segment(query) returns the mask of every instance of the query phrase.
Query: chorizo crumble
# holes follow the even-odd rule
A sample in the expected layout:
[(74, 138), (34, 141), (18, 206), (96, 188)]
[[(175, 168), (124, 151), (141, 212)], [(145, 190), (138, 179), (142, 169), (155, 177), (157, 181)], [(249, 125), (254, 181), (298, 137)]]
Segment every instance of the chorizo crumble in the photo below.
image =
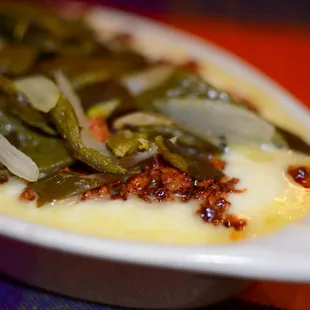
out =
[[(231, 204), (227, 200), (229, 194), (235, 194), (244, 192), (245, 191), (236, 189), (236, 184), (240, 181), (235, 178), (224, 177), (217, 179), (212, 179), (201, 181), (196, 181), (188, 174), (173, 167), (159, 155), (146, 164), (141, 173), (130, 177), (126, 182), (117, 182), (84, 192), (79, 198), (83, 201), (93, 199), (102, 199), (106, 198), (126, 200), (132, 197), (137, 197), (149, 203), (153, 201), (164, 202), (169, 202), (176, 201), (187, 202), (191, 200), (197, 200), (199, 205), (196, 211), (203, 221), (217, 225), (222, 225), (226, 227), (231, 227), (238, 231), (244, 229), (246, 225), (246, 221), (227, 213)], [(225, 163), (218, 159), (214, 163), (224, 168)]]
[(101, 142), (105, 142), (110, 134), (110, 132), (106, 122), (103, 116), (97, 116), (95, 117), (90, 117), (88, 118), (89, 124), (89, 128), (92, 134), (97, 141)]
[(302, 166), (294, 167), (292, 166), (288, 168), (288, 172), (290, 176), (294, 179), (294, 181), (298, 183), (304, 187), (308, 189), (310, 188), (310, 167), (306, 167)]
[(0, 178), (0, 185), (6, 183), (8, 180), (8, 178), (4, 177), (6, 178)]
[(27, 202), (32, 201), (36, 199), (36, 193), (28, 187), (27, 186), (20, 196), (20, 198), (19, 199), (24, 202)]
[[(200, 71), (205, 69), (198, 60), (190, 60), (179, 63), (163, 58), (158, 60), (150, 59), (133, 48), (135, 37), (126, 33), (119, 33), (104, 42), (98, 42), (96, 33), (80, 18), (64, 19), (56, 12), (49, 12), (50, 25), (46, 26), (38, 16), (45, 17), (45, 10), (38, 9), (15, 18), (16, 8), (13, 4), (0, 13), (13, 30), (22, 22), (34, 20), (37, 27), (27, 27), (27, 42), (23, 42), (23, 50), (14, 46), (15, 38), (7, 29), (0, 29), (0, 35), (6, 38), (5, 47), (0, 59), (4, 59), (0, 76), (4, 102), (0, 117), (0, 138), (7, 139), (12, 151), (16, 148), (29, 157), (36, 155), (35, 163), (37, 170), (30, 169), (33, 175), (16, 174), (27, 186), (18, 199), (23, 202), (36, 201), (37, 207), (76, 196), (79, 201), (107, 199), (118, 200), (139, 199), (147, 203), (196, 202), (197, 206), (193, 213), (203, 221), (218, 226), (233, 228), (232, 234), (245, 229), (247, 222), (231, 213), (229, 195), (243, 193), (246, 189), (237, 189), (238, 179), (225, 176), (223, 172), (227, 164), (218, 157), (229, 147), (227, 137), (223, 133), (215, 144), (210, 137), (201, 138), (193, 128), (182, 129), (177, 117), (158, 107), (157, 102), (173, 99), (191, 99), (224, 101), (232, 107), (241, 106), (261, 117), (255, 103), (240, 90), (222, 90), (205, 81)], [(47, 113), (38, 112), (27, 93), (27, 86), (20, 92), (14, 85), (14, 79), (26, 78), (34, 73), (59, 87), (59, 99)], [(291, 149), (309, 154), (310, 146), (299, 137), (270, 123), (278, 135), (273, 143), (278, 146), (287, 145)], [(310, 166), (290, 166), (287, 171), (294, 181), (306, 188), (310, 189)], [(75, 108), (88, 115), (88, 128), (94, 139), (103, 144), (86, 147)], [(115, 123), (118, 118), (140, 111), (148, 120), (142, 126), (133, 116), (125, 128), (116, 128)], [(55, 69), (66, 79), (64, 72), (68, 75), (69, 81), (79, 100), (70, 100), (68, 95), (54, 74)], [(158, 74), (154, 84), (147, 82), (154, 78), (149, 70), (166, 64), (174, 71), (168, 76)], [(0, 184), (7, 182), (11, 174), (7, 166), (0, 164)], [(145, 74), (146, 84), (138, 92), (132, 84), (141, 84), (140, 72)], [(65, 38), (59, 33), (57, 25), (67, 29)], [(41, 42), (35, 40), (37, 31), (42, 35)], [(41, 90), (43, 95), (49, 96), (48, 87)], [(117, 104), (105, 106), (110, 100), (117, 100)], [(212, 131), (207, 125), (201, 132)], [(26, 104), (20, 106), (19, 99), (25, 100)], [(24, 59), (15, 67), (16, 59)], [(100, 106), (91, 113), (89, 108)], [(20, 117), (21, 122), (16, 122), (15, 117)], [(174, 138), (178, 139), (177, 143), (171, 143)]]
[[(240, 231), (246, 227), (247, 222), (243, 219), (228, 213), (231, 204), (227, 199), (230, 194), (235, 194), (242, 193), (246, 190), (235, 189), (239, 181), (237, 178), (229, 178), (226, 176), (216, 179), (210, 179), (202, 181), (195, 181), (190, 175), (171, 166), (161, 155), (158, 155), (145, 165), (141, 173), (133, 175), (124, 182), (118, 181), (86, 191), (80, 195), (80, 201), (106, 199), (110, 199), (115, 200), (119, 199), (125, 201), (130, 198), (138, 198), (149, 203), (156, 201), (161, 203), (166, 202), (180, 201), (184, 203), (190, 201), (196, 200), (198, 203), (196, 213), (204, 222), (216, 225), (222, 225)], [(36, 197), (35, 192), (27, 187), (21, 195), (19, 200), (26, 201), (33, 201)], [(214, 165), (218, 168), (224, 169), (226, 163), (214, 157), (208, 159), (210, 163)]]

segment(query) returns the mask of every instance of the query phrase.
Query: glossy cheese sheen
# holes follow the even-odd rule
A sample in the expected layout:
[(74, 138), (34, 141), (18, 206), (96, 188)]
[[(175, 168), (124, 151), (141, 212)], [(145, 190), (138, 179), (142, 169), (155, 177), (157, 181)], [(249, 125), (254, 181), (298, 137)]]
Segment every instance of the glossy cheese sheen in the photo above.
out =
[(237, 152), (232, 152), (224, 157), (229, 163), (225, 172), (231, 176), (237, 176), (240, 180), (239, 187), (248, 189), (241, 195), (235, 195), (231, 196), (230, 201), (232, 204), (230, 211), (248, 219), (249, 224), (247, 229), (248, 235), (254, 235), (264, 233), (277, 228), (286, 223), (300, 219), (310, 211), (310, 191), (304, 188), (291, 179), (291, 177), (286, 173), (287, 169), (290, 165), (310, 165), (310, 157), (290, 151), (267, 148), (263, 151), (258, 148), (243, 146), (245, 147), (239, 147)]
[(157, 203), (149, 204), (132, 199), (125, 202), (104, 200), (75, 203), (62, 202), (54, 205), (50, 205), (37, 209), (34, 202), (26, 203), (19, 202), (18, 197), (24, 187), (23, 183), (15, 179), (0, 186), (0, 213), (33, 222), (68, 231), (103, 237), (129, 240), (158, 242), (191, 245), (204, 244), (225, 243), (241, 238), (265, 233), (277, 228), (288, 222), (297, 220), (310, 211), (310, 192), (301, 187), (290, 179), (285, 172), (288, 166), (292, 164), (310, 165), (309, 157), (287, 151), (281, 151), (272, 149), (264, 150), (254, 147), (245, 147), (235, 146), (223, 157), (227, 163), (226, 174), (233, 177), (237, 177), (241, 180), (238, 187), (247, 189), (246, 193), (230, 195), (229, 200), (232, 204), (229, 212), (244, 217), (248, 222), (246, 233), (238, 233), (226, 228), (204, 223), (195, 212), (198, 203), (192, 202), (186, 204), (178, 203)]

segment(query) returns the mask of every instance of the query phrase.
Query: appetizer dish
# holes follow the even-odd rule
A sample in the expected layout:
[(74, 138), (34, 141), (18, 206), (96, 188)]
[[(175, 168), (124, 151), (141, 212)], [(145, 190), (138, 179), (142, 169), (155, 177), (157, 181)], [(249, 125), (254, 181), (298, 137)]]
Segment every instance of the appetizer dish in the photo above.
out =
[(143, 52), (133, 48), (134, 37), (121, 33), (103, 41), (98, 39), (97, 34), (81, 16), (73, 18), (45, 8), (17, 5), (1, 4), (0, 18), (0, 213), (59, 229), (102, 237), (192, 245), (226, 243), (268, 232), (306, 215), (310, 208), (310, 146), (304, 139), (264, 118), (256, 104), (229, 91), (215, 87), (203, 77), (201, 63), (190, 59), (184, 62), (148, 58)]

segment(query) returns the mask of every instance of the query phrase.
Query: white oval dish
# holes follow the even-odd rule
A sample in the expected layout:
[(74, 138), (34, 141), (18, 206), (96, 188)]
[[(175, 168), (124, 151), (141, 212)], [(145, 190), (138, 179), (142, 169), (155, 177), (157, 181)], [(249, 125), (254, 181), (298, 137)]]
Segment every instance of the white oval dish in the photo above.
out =
[[(310, 246), (308, 240), (310, 233), (310, 218), (289, 225), (276, 234), (255, 238), (226, 246), (173, 246), (102, 239), (57, 230), (9, 217), (0, 214), (0, 254), (0, 271), (26, 282), (76, 297), (125, 306), (147, 308), (178, 309), (208, 304), (227, 297), (240, 289), (242, 281), (230, 278), (264, 279), (300, 282), (310, 282)], [(169, 56), (178, 59), (190, 58), (199, 60), (207, 66), (208, 78), (217, 86), (227, 89), (236, 89), (236, 85), (244, 95), (258, 103), (262, 113), (266, 118), (288, 128), (308, 140), (310, 129), (310, 113), (300, 102), (260, 72), (236, 57), (211, 44), (155, 22), (114, 10), (104, 8), (93, 8), (89, 13), (89, 21), (99, 32), (103, 29), (109, 30), (101, 34), (105, 37), (118, 30), (133, 33), (138, 46), (151, 57)], [(169, 289), (168, 296), (163, 297), (163, 288)], [(181, 299), (182, 291), (186, 292), (187, 298)], [(124, 284), (117, 289), (117, 284), (120, 280)], [(218, 285), (224, 287), (218, 295)], [(189, 282), (193, 291), (189, 291)]]

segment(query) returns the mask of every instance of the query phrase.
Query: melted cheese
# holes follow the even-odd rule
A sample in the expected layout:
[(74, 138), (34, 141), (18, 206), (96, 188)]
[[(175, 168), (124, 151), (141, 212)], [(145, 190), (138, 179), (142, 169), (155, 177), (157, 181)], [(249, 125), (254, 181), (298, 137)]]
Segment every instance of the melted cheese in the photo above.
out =
[[(230, 229), (219, 227), (204, 223), (195, 213), (196, 207), (195, 203), (182, 204), (178, 203), (154, 204), (150, 205), (138, 200), (118, 201), (89, 201), (78, 203), (61, 202), (54, 205), (48, 205), (38, 209), (34, 202), (22, 203), (17, 199), (24, 188), (24, 184), (15, 178), (0, 186), (0, 214), (14, 217), (47, 226), (67, 231), (109, 238), (181, 244), (199, 244), (226, 243), (234, 239), (262, 234), (278, 228), (292, 221), (296, 221), (310, 212), (310, 192), (292, 181), (286, 174), (287, 166), (295, 164), (310, 165), (310, 157), (290, 152), (271, 149), (262, 150), (254, 147), (245, 147), (235, 146), (223, 157), (227, 164), (225, 174), (240, 179), (239, 187), (248, 189), (245, 193), (230, 195), (229, 200), (232, 204), (229, 212), (247, 219), (248, 223), (245, 233), (237, 233)], [(288, 129), (303, 137), (309, 129), (298, 125), (298, 119), (291, 119), (290, 112), (283, 109), (278, 105), (278, 100), (255, 84), (250, 79), (240, 78), (215, 63), (202, 61), (202, 73), (210, 81), (220, 88), (225, 89), (236, 89), (240, 94), (258, 103), (262, 114), (269, 120)], [(145, 37), (140, 33), (134, 33), (137, 37), (136, 48), (151, 57), (170, 58), (174, 61), (188, 60), (189, 53), (183, 48), (169, 44), (159, 44), (158, 36), (152, 41), (148, 32)], [(118, 19), (102, 18), (102, 14), (90, 14), (89, 21), (97, 30), (113, 28), (113, 21)], [(124, 29), (124, 25), (120, 24), (114, 28)], [(100, 33), (109, 35), (109, 31)]]
[(197, 203), (158, 203), (148, 204), (138, 200), (120, 201), (89, 201), (78, 203), (63, 202), (45, 206), (39, 209), (35, 207), (35, 202), (21, 203), (18, 198), (24, 187), (23, 183), (18, 180), (14, 179), (0, 186), (0, 214), (11, 216), (51, 227), (73, 232), (109, 238), (181, 244), (199, 244), (226, 243), (234, 239), (261, 234), (276, 228), (280, 227), (286, 223), (299, 219), (310, 211), (310, 192), (292, 181), (285, 173), (288, 166), (294, 164), (310, 165), (310, 159), (304, 155), (296, 154), (288, 151), (271, 149), (262, 150), (254, 147), (235, 147), (223, 157), (227, 163), (226, 174), (240, 179), (239, 187), (248, 189), (244, 194), (232, 194), (229, 199), (232, 205), (229, 211), (246, 219), (248, 223), (246, 233), (238, 233), (233, 230), (204, 223), (195, 213)]

